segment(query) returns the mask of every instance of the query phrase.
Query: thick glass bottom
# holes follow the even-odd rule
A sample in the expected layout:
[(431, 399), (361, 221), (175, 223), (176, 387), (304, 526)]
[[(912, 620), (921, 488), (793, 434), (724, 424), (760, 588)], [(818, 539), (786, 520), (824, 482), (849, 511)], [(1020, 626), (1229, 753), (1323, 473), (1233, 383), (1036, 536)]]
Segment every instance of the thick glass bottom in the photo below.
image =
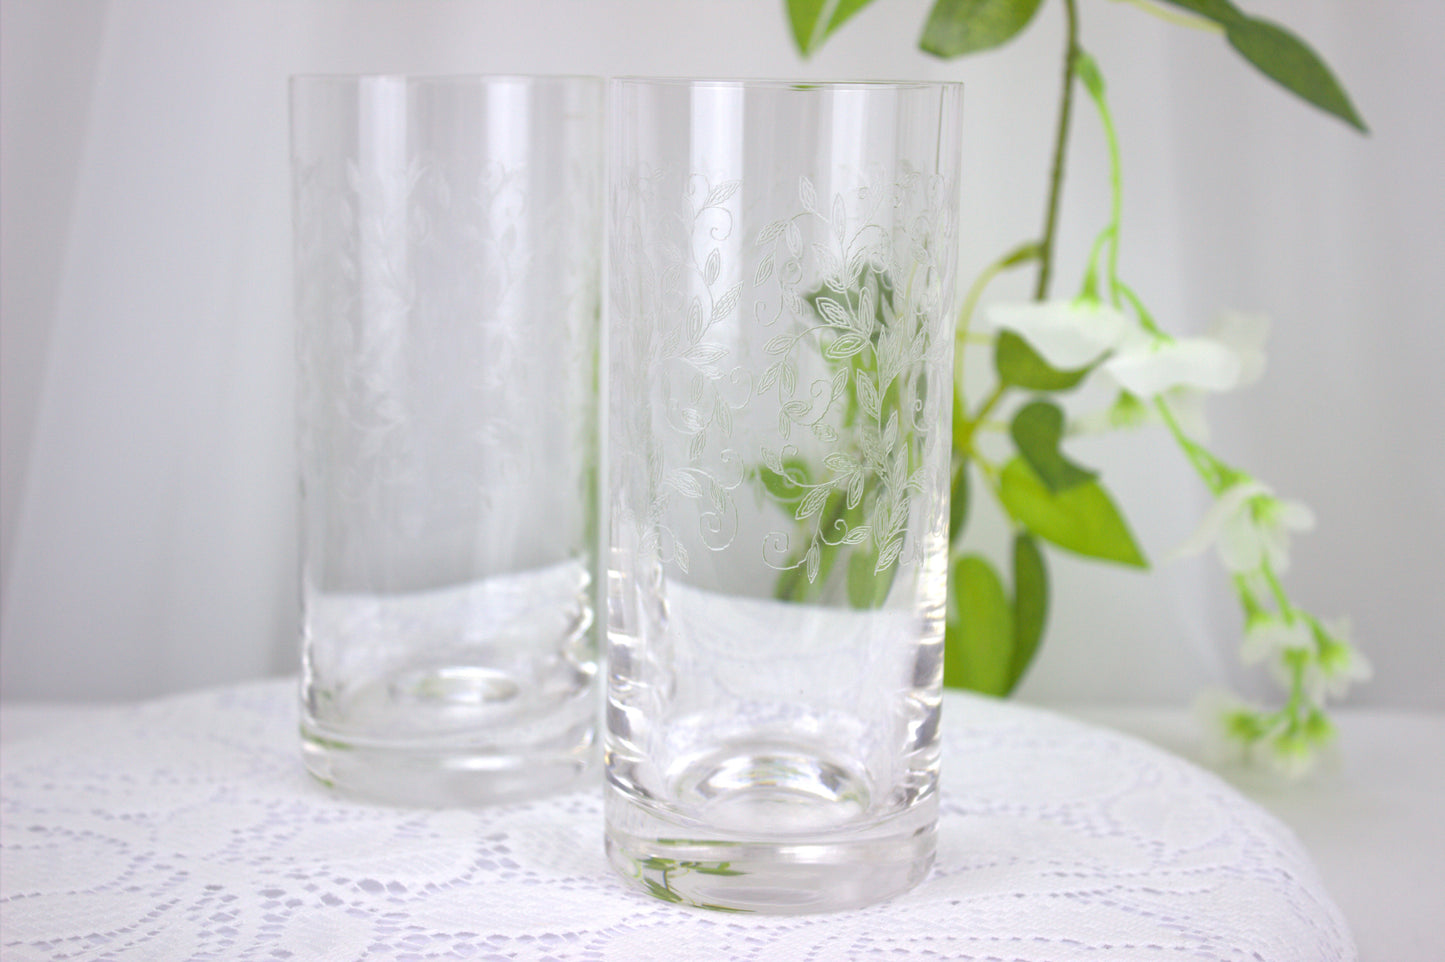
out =
[(663, 806), (609, 782), (606, 791), (606, 847), (611, 864), (623, 877), (647, 893), (666, 901), (714, 910), (776, 914), (823, 913), (865, 906), (907, 891), (927, 876), (936, 852), (937, 795), (930, 792), (898, 810), (881, 814), (870, 803), (866, 784), (856, 783), (841, 767), (794, 753), (769, 752), (700, 760), (676, 785), (681, 806)]
[(349, 691), (345, 699), (328, 701), (326, 718), (306, 709), (301, 722), (302, 757), (309, 771), (326, 784), (376, 800), (397, 804), (437, 807), (462, 806), (523, 800), (579, 786), (595, 771), (597, 758), (597, 715), (589, 680), (576, 676), (562, 697), (542, 698), (499, 670), (452, 666), (428, 670), (412, 669)]

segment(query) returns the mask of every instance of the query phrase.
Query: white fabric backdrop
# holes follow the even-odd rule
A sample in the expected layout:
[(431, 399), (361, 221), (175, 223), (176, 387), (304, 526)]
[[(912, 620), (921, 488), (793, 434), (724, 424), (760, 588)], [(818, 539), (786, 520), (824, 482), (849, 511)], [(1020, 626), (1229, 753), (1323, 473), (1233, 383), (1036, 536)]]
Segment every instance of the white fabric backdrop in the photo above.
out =
[[(927, 0), (878, 0), (806, 64), (791, 51), (780, 0), (498, 0), (393, 2), (4, 0), (0, 4), (3, 170), (3, 372), (0, 691), (7, 698), (125, 698), (292, 670), (295, 664), (295, 487), (291, 438), (290, 253), (285, 78), (300, 72), (498, 72), (962, 79), (968, 86), (965, 272), (1038, 231), (1057, 83), (1061, 13), (1049, 3), (1028, 33), (1000, 52), (945, 64), (915, 50)], [(1246, 0), (1244, 7), (1294, 27), (1337, 68), (1374, 132), (1366, 139), (1289, 98), (1243, 65), (1218, 37), (1166, 26), (1124, 3), (1083, 0), (1084, 43), (1102, 63), (1116, 108), (1126, 161), (1124, 271), (1170, 328), (1198, 331), (1222, 308), (1260, 309), (1275, 318), (1270, 370), (1262, 383), (1211, 408), (1220, 449), (1318, 511), (1320, 530), (1298, 542), (1290, 583), (1299, 599), (1326, 615), (1349, 612), (1378, 673), (1357, 702), (1442, 708), (1439, 544), (1445, 539), (1445, 392), (1436, 369), (1445, 351), (1438, 285), (1445, 254), (1443, 5), (1436, 0)], [(1023, 694), (1030, 699), (1186, 701), (1205, 683), (1252, 681), (1236, 667), (1237, 618), (1216, 563), (1203, 558), (1141, 576), (1055, 556), (1053, 628)], [(1146, 434), (1079, 447), (1079, 458), (1101, 464), (1151, 556), (1160, 557), (1190, 529), (1205, 504), (1197, 484), (1162, 436)], [(1077, 111), (1057, 292), (1069, 292), (1105, 206), (1101, 136), (1087, 107)], [(995, 292), (1025, 294), (1022, 276)]]

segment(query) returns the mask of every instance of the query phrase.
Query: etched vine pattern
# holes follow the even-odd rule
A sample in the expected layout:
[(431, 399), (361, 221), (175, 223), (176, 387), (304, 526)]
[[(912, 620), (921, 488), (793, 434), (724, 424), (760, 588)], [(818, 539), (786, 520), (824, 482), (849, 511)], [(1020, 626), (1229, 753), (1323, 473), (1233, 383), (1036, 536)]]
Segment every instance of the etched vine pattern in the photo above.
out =
[[(298, 188), (298, 277), (302, 326), (299, 353), (303, 410), (347, 428), (342, 442), (352, 447), (351, 467), (333, 479), (339, 499), (354, 504), (375, 503), (383, 487), (408, 480), (404, 467), (410, 463), (406, 405), (399, 396), (394, 372), (403, 362), (405, 322), (416, 301), (416, 283), (405, 251), (430, 235), (430, 221), (410, 214), (411, 198), (425, 178), (425, 165), (413, 157), (385, 172), (363, 168), (350, 158), (339, 165), (322, 160), (301, 167)], [(302, 433), (304, 462), (320, 473), (323, 459), (309, 430)]]
[[(746, 408), (752, 396), (752, 375), (740, 366), (723, 367), (730, 353), (725, 345), (707, 339), (711, 330), (737, 316), (744, 283), (724, 280), (721, 246), (736, 231), (736, 216), (727, 205), (742, 186), (738, 179), (713, 185), (702, 174), (689, 177), (685, 190), (690, 208), (683, 227), (684, 237), (714, 241), (700, 257), (699, 244), (691, 243), (687, 251), (670, 245), (663, 251), (669, 263), (659, 278), (664, 299), (685, 303), (684, 322), (666, 331), (656, 349), (654, 368), (678, 367), (686, 389), (680, 398), (673, 391), (673, 377), (661, 376), (662, 411), (670, 429), (687, 439), (687, 465), (663, 471), (658, 463), (651, 465), (655, 490), (662, 494), (650, 504), (642, 549), (659, 551), (682, 571), (688, 572), (690, 560), (686, 547), (664, 523), (667, 491), (704, 504), (698, 515), (701, 543), (713, 550), (725, 550), (737, 535), (738, 519), (733, 492), (744, 484), (748, 470), (744, 456), (729, 445), (734, 434), (736, 413)], [(724, 470), (716, 473), (703, 466), (705, 452), (713, 436), (723, 445), (716, 458)]]
[[(564, 484), (578, 490), (594, 469), (590, 424), (595, 416), (598, 321), (599, 213), (596, 208), (601, 172), (589, 154), (560, 161), (535, 158), (536, 163), (506, 164), (490, 159), (476, 178), (472, 198), (477, 217), (466, 222), (469, 269), (477, 273), (466, 285), (466, 306), (473, 313), (485, 369), (471, 374), (487, 391), (479, 407), (486, 415), (471, 439), (479, 449), (478, 470), (487, 485), (516, 490), (519, 486)], [(571, 441), (539, 438), (541, 432), (567, 434)]]
[[(576, 402), (561, 392), (519, 393), (514, 388), (562, 365), (568, 389), (595, 354), (595, 241), (575, 225), (584, 214), (592, 221), (597, 175), (579, 161), (566, 166), (560, 190), (534, 193), (530, 168), (489, 159), (480, 168), (458, 172), (445, 159), (414, 153), (381, 165), (321, 160), (299, 166), (298, 247), (300, 305), (304, 328), (299, 359), (306, 410), (333, 409), (336, 423), (349, 426), (352, 466), (335, 480), (340, 498), (356, 505), (383, 503), (383, 491), (399, 483), (450, 486), (488, 512), (511, 502), (497, 492), (527, 484), (540, 474), (532, 432), (542, 420), (560, 425), (575, 414)], [(417, 374), (459, 386), (457, 416), (474, 423), (464, 442), (472, 454), (443, 471), (418, 461), (413, 415)], [(568, 318), (566, 325), (526, 323), (541, 291), (550, 313)], [(535, 273), (537, 261), (559, 257), (546, 274), (551, 287), (541, 287)]]
[[(762, 228), (755, 243), (763, 252), (755, 272), (754, 287), (774, 281), (781, 295), (772, 316), (758, 316), (762, 324), (783, 327), (763, 348), (774, 360), (759, 379), (759, 391), (776, 391), (782, 449), (761, 448), (764, 486), (800, 523), (795, 535), (775, 530), (766, 537), (765, 562), (782, 572), (775, 594), (796, 600), (812, 595), (842, 550), (852, 549), (847, 576), (849, 602), (860, 608), (881, 604), (895, 566), (913, 562), (917, 545), (907, 555), (910, 494), (925, 494), (933, 480), (924, 452), (932, 433), (926, 419), (927, 363), (941, 317), (939, 275), (933, 252), (940, 246), (939, 229), (951, 227), (937, 205), (926, 202), (917, 214), (910, 210), (918, 190), (936, 196), (941, 186), (906, 165), (898, 182), (886, 185), (877, 169), (853, 192), (858, 208), (851, 218), (844, 193), (835, 193), (825, 210), (809, 177), (798, 179), (799, 211)], [(789, 441), (796, 426), (806, 428), (819, 443), (833, 448), (821, 458), (821, 470)], [(799, 373), (820, 356), (832, 373), (811, 379), (799, 397)], [(810, 254), (821, 283), (811, 290), (802, 289)], [(901, 238), (883, 226), (896, 211), (905, 223)], [(800, 222), (816, 221), (812, 236), (824, 238), (806, 244)], [(896, 256), (901, 244), (910, 256)]]
[[(880, 166), (822, 205), (811, 177), (798, 178), (796, 210), (740, 238), (742, 182), (689, 173), (681, 190), (683, 209), (669, 215), (665, 171), (637, 169), (616, 217), (618, 260), (630, 282), (615, 286), (622, 354), (643, 361), (644, 371), (621, 365), (618, 391), (656, 391), (648, 403), (622, 406), (649, 495), (641, 505), (620, 507), (619, 519), (638, 526), (641, 551), (687, 574), (693, 537), (675, 528), (677, 498), (696, 502), (697, 542), (713, 552), (732, 547), (740, 530), (737, 497), (757, 484), (800, 525), (796, 532), (772, 530), (762, 535), (762, 561), (782, 577), (820, 588), (839, 550), (853, 550), (851, 579), (869, 590), (864, 607), (880, 604), (897, 568), (913, 563), (924, 548), (908, 541), (911, 495), (932, 490), (938, 480), (924, 453), (934, 445), (936, 411), (927, 412), (927, 371), (946, 371), (946, 359), (934, 353), (945, 313), (937, 255), (952, 228), (945, 184), (905, 165), (898, 180), (888, 180)], [(772, 394), (778, 414), (774, 439), (759, 438), (753, 401)], [(737, 347), (756, 336), (744, 326), (773, 330), (762, 350), (766, 366), (751, 363)], [(804, 600), (780, 582), (778, 596)], [(799, 448), (799, 431), (807, 432), (809, 451)]]

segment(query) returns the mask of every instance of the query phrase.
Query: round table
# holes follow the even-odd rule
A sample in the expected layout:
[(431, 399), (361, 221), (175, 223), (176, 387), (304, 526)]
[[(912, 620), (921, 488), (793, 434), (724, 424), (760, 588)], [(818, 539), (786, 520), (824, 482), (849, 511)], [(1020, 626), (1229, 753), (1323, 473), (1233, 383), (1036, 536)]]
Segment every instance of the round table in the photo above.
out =
[(930, 959), (1041, 962), (1160, 960), (1352, 960), (1358, 957), (1348, 927), (1290, 830), (1217, 777), (1149, 744), (1036, 708), (953, 692), (945, 694), (939, 851), (934, 871), (918, 888), (888, 902), (848, 913), (795, 917), (713, 914), (659, 902), (626, 888), (604, 861), (599, 786), (529, 803), (463, 810), (400, 809), (350, 799), (310, 779), (298, 760), (296, 682), (279, 679), (96, 711), (5, 746), (0, 812), (0, 955), (21, 960), (616, 960), (620, 962), (893, 960)]

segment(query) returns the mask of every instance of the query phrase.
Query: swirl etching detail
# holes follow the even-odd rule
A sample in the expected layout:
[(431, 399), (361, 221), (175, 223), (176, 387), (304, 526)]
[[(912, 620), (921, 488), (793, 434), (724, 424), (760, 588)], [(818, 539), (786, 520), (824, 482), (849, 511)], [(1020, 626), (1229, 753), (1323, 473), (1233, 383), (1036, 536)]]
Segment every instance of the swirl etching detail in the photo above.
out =
[[(949, 301), (942, 252), (951, 250), (955, 226), (951, 185), (903, 163), (893, 177), (881, 167), (831, 179), (827, 195), (806, 175), (756, 198), (743, 181), (639, 168), (614, 198), (619, 285), (615, 285), (614, 388), (625, 457), (638, 460), (620, 507), (624, 523), (635, 525), (642, 549), (686, 574), (692, 561), (688, 546), (724, 551), (743, 537), (756, 538), (762, 563), (787, 578), (815, 585), (844, 554), (852, 581), (885, 580), (923, 552), (913, 502), (945, 482), (935, 453), (947, 416)], [(761, 530), (745, 518), (750, 514), (766, 518)]]

